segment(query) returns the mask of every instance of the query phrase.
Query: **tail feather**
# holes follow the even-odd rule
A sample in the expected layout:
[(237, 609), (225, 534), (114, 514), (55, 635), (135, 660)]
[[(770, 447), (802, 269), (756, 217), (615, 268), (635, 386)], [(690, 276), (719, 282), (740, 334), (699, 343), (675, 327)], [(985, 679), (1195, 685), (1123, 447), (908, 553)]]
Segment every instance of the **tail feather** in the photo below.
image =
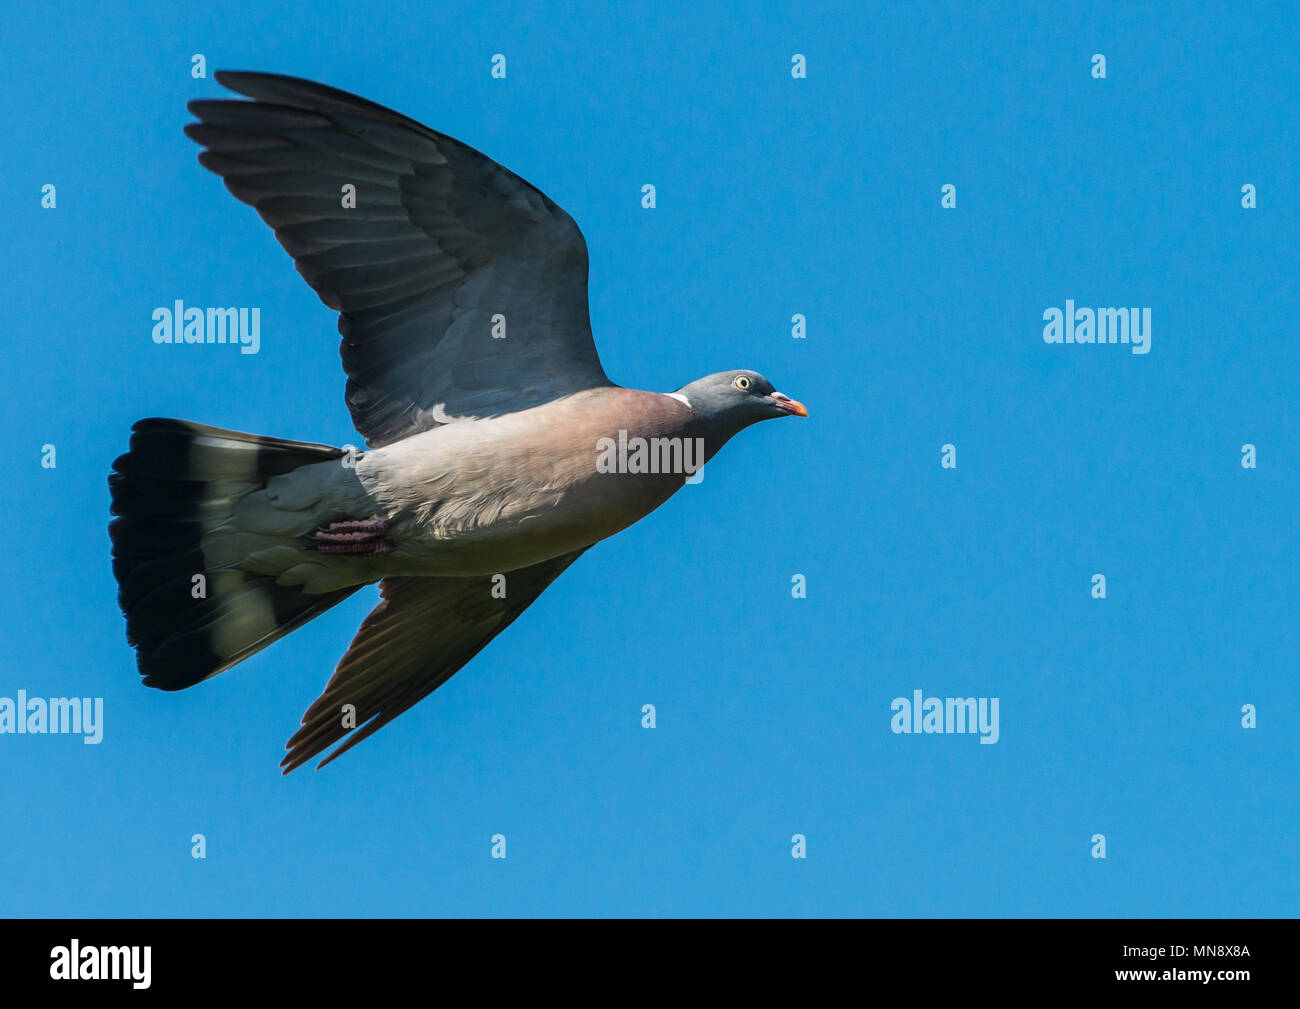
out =
[(129, 452), (115, 460), (109, 480), (114, 518), (109, 527), (120, 605), (126, 617), (128, 642), (137, 649), (138, 663), (145, 684), (167, 690), (183, 689), (233, 666), (351, 595), (359, 585), (322, 593), (305, 593), (299, 587), (278, 585), (273, 577), (240, 570), (232, 565), (205, 566), (205, 539), (230, 519), (239, 502), (274, 478), (306, 465), (343, 456), (335, 447), (264, 437), (175, 420), (147, 419), (134, 424)]

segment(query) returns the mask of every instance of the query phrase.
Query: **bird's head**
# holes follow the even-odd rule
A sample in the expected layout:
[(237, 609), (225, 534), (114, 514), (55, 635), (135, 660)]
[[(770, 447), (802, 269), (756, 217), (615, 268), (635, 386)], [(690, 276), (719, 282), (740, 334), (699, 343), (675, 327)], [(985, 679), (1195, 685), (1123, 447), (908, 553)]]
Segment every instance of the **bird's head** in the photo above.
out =
[(681, 388), (675, 395), (686, 400), (693, 411), (727, 437), (758, 421), (787, 416), (808, 417), (808, 412), (804, 405), (775, 390), (772, 384), (759, 373), (747, 369), (713, 374), (697, 380)]

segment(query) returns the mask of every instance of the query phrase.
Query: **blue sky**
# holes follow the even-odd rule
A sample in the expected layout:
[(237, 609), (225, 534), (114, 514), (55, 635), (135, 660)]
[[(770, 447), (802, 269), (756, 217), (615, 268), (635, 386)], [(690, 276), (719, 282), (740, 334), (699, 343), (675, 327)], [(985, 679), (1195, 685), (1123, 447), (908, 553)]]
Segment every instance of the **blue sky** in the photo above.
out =
[[(625, 17), (603, 5), (82, 4), (16, 6), (6, 19), (0, 171), (9, 206), (1, 283), (9, 317), (3, 417), (10, 445), (0, 695), (103, 697), (105, 739), (0, 734), (0, 914), (56, 916), (579, 915), (1276, 916), (1297, 913), (1297, 747), (1298, 235), (1297, 16), (1290, 4), (1137, 11), (1130, 4), (763, 5), (742, 18), (703, 3), (658, 3)], [(711, 371), (750, 366), (810, 407), (812, 417), (748, 430), (663, 509), (584, 556), (508, 631), (441, 690), (324, 771), (278, 775), (281, 750), (377, 596), (371, 588), (237, 668), (179, 695), (141, 687), (109, 565), (107, 473), (137, 417), (168, 416), (310, 441), (357, 442), (344, 408), (335, 323), (258, 218), (197, 163), (184, 103), (224, 92), (189, 73), (194, 52), (218, 67), (296, 73), (365, 95), (478, 147), (538, 186), (576, 217), (590, 245), (592, 322), (606, 370), (620, 384), (669, 391)], [(180, 298), (191, 304), (261, 306), (262, 352), (154, 346), (150, 311)], [(1153, 348), (1045, 344), (1042, 312), (1066, 303), (1150, 307)], [(1000, 740), (891, 732), (892, 699), (928, 695), (999, 698)], [(492, 54), (507, 55), (507, 79), (489, 76)], [(807, 339), (790, 338), (792, 314), (808, 317)], [(791, 78), (792, 54), (807, 56), (807, 79)], [(1108, 598), (1091, 598), (1092, 575), (1105, 573)], [(191, 858), (192, 834), (206, 835), (207, 859)], [(507, 836), (507, 859), (489, 857), (495, 833)], [(654, 211), (639, 205), (644, 183), (658, 187)], [(640, 727), (644, 703), (657, 705), (657, 728)], [(807, 576), (807, 599), (791, 598), (793, 574)], [(942, 185), (957, 186), (957, 208), (940, 207)], [(807, 859), (790, 857), (795, 833), (807, 836)], [(1257, 468), (1241, 467), (1242, 444), (1256, 445)], [(44, 184), (57, 186), (57, 208), (41, 209)]]

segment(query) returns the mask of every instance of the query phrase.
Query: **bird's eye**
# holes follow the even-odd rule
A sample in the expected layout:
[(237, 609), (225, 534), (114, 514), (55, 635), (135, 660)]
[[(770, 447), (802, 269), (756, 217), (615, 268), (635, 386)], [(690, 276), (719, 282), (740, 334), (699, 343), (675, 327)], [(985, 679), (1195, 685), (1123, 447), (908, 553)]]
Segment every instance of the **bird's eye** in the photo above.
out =
[(749, 377), (742, 375), (735, 377), (734, 382), (735, 387), (743, 391), (748, 390), (751, 385), (751, 381)]

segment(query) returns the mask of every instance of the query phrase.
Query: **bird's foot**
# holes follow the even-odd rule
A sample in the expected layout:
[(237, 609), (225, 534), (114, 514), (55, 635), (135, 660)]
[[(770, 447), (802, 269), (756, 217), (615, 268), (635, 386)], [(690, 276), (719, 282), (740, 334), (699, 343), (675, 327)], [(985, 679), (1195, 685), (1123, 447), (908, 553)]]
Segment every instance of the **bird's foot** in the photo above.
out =
[(360, 556), (378, 556), (390, 552), (394, 545), (383, 538), (388, 528), (388, 521), (378, 516), (361, 520), (344, 520), (334, 522), (317, 530), (312, 537), (319, 552)]

